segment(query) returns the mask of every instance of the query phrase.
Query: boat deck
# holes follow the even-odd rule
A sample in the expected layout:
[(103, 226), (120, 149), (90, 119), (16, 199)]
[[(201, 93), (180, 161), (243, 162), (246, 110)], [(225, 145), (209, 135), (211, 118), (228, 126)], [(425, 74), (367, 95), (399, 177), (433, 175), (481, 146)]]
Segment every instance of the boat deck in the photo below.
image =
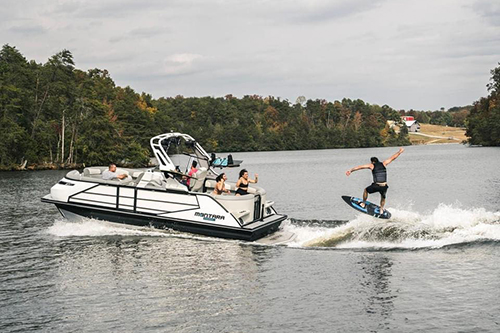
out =
[(264, 225), (266, 225), (275, 221), (276, 220), (281, 220), (286, 219), (286, 215), (273, 214), (273, 215), (263, 218), (262, 220), (254, 221), (242, 226), (243, 229), (251, 230), (256, 229)]

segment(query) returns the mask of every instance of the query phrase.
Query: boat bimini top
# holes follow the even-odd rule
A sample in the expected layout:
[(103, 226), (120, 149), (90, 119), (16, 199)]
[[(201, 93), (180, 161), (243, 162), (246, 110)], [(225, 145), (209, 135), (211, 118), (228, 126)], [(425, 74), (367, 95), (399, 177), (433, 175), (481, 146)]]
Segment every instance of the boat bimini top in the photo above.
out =
[(158, 135), (150, 139), (150, 145), (157, 160), (158, 166), (160, 171), (176, 171), (176, 166), (169, 155), (169, 149), (175, 146), (180, 146), (183, 139), (186, 147), (189, 148), (194, 153), (200, 167), (207, 169), (209, 169), (210, 163), (210, 155), (189, 135), (175, 132)]

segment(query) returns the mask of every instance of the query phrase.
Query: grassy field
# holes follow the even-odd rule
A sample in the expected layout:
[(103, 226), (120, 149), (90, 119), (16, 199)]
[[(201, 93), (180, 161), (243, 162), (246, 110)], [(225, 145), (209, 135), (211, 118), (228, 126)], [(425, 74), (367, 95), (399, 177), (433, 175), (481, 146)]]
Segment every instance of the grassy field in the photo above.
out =
[[(409, 137), (412, 144), (426, 144), (449, 143), (460, 143), (468, 138), (465, 135), (465, 129), (445, 126), (426, 124), (420, 124), (420, 132), (416, 133), (410, 133)], [(432, 137), (425, 136), (420, 134), (432, 136)]]

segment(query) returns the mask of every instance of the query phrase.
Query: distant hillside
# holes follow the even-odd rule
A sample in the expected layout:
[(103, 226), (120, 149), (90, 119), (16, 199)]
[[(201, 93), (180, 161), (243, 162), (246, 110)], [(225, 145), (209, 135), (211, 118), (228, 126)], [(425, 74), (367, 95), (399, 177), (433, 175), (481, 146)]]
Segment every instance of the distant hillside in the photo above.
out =
[(468, 106), (459, 106), (453, 107), (445, 111), (443, 107), (440, 111), (420, 111), (414, 110), (404, 111), (405, 110), (399, 111), (401, 116), (412, 116), (421, 124), (427, 124), (447, 126), (460, 127), (465, 127), (466, 123), (466, 119), (473, 107), (472, 104)]
[(427, 124), (420, 124), (420, 132), (414, 133), (409, 133), (409, 137), (412, 145), (427, 144), (450, 143), (461, 143), (467, 139), (465, 135), (466, 130), (463, 128), (454, 127), (437, 125)]

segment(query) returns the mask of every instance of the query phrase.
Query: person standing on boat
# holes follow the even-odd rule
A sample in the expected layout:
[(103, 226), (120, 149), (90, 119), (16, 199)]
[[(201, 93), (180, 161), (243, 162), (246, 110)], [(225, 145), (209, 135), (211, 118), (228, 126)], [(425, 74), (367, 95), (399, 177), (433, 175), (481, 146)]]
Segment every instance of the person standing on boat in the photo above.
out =
[(239, 174), (239, 178), (236, 184), (237, 190), (236, 189), (236, 194), (237, 196), (241, 195), (245, 195), (248, 194), (248, 187), (249, 183), (257, 183), (258, 181), (258, 174), (255, 174), (255, 179), (249, 179), (248, 171), (246, 169), (242, 169)]
[(197, 161), (193, 161), (191, 167), (190, 171), (188, 173), (188, 177), (186, 181), (186, 185), (188, 186), (189, 189), (191, 177), (193, 177), (193, 175), (199, 170), (195, 167), (197, 167)]
[(102, 174), (102, 179), (105, 180), (113, 180), (115, 179), (122, 180), (128, 177), (128, 175), (126, 174), (117, 174), (116, 172), (117, 168), (115, 164), (113, 163), (112, 162), (109, 166), (108, 170), (105, 170)]
[(226, 189), (225, 186), (225, 182), (227, 179), (227, 175), (226, 177), (225, 173), (222, 173), (216, 177), (216, 184), (214, 188), (213, 194), (217, 195), (221, 195), (224, 193), (230, 193), (230, 190)]
[(398, 152), (382, 162), (379, 161), (377, 157), (371, 157), (371, 163), (369, 164), (357, 166), (346, 171), (346, 175), (349, 176), (352, 172), (363, 169), (369, 169), (372, 171), (373, 179), (373, 183), (364, 190), (363, 195), (363, 203), (360, 204), (363, 208), (367, 199), (368, 195), (376, 192), (380, 193), (381, 197), (380, 206), (380, 211), (383, 212), (385, 203), (386, 195), (388, 189), (387, 180), (387, 175), (386, 166), (396, 159), (400, 155), (403, 153), (404, 149), (400, 148)]

